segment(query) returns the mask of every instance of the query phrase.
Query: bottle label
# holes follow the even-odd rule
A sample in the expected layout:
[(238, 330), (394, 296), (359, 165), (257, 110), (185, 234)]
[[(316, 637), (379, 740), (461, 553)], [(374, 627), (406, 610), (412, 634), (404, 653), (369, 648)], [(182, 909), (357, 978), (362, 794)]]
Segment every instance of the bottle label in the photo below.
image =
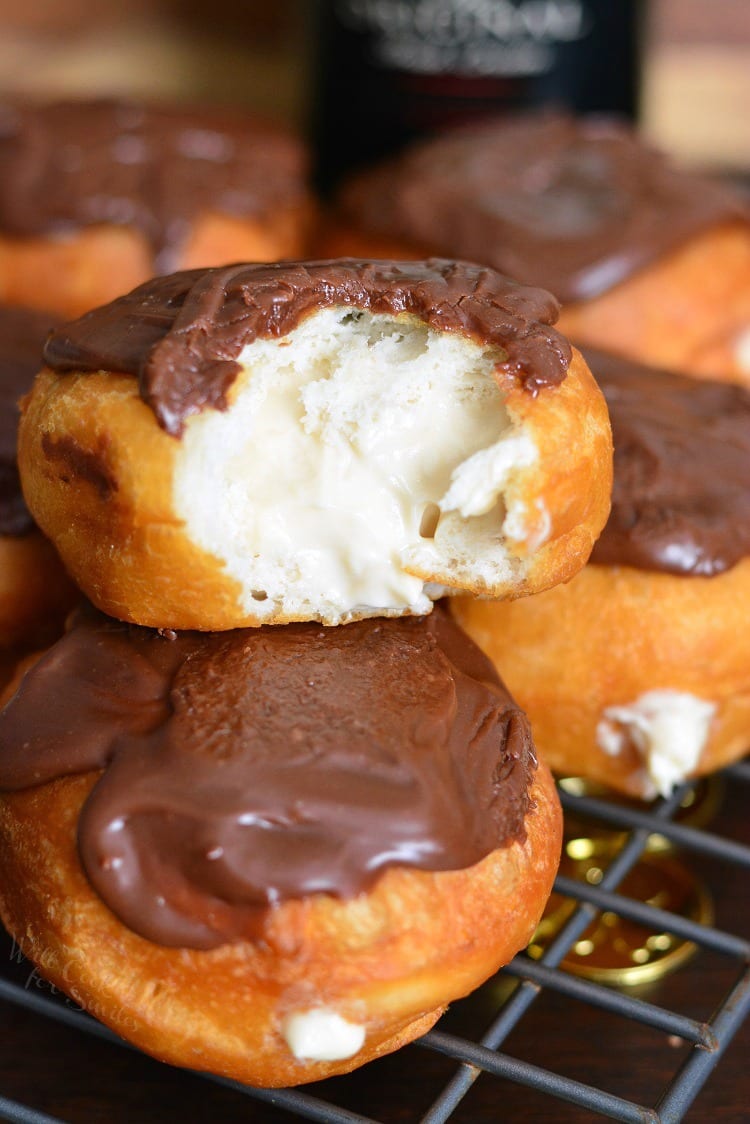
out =
[(644, 0), (319, 0), (313, 130), (319, 187), (326, 192), (346, 170), (377, 161), (414, 140), (496, 114), (549, 104), (576, 112), (616, 113), (635, 118), (638, 107)]
[(341, 24), (353, 32), (368, 35), (370, 65), (415, 74), (509, 77), (541, 75), (551, 70), (555, 63), (555, 47), (584, 39), (591, 31), (592, 21), (582, 0), (463, 0), (336, 0), (336, 13)]

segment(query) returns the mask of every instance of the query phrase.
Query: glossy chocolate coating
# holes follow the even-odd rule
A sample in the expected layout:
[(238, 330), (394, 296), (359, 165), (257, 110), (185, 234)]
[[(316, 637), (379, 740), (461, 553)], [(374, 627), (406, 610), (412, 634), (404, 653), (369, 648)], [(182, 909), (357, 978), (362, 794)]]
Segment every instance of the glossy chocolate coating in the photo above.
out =
[(750, 221), (747, 209), (729, 188), (677, 168), (623, 125), (603, 118), (576, 119), (562, 113), (512, 115), (473, 128), (454, 131), (408, 150), (403, 156), (353, 180), (341, 196), (343, 215), (362, 229), (439, 253), (486, 263), (523, 283), (544, 286), (565, 303), (592, 298), (608, 290), (700, 232), (725, 221)]
[(42, 353), (45, 340), (56, 320), (53, 315), (22, 308), (0, 306), (0, 535), (22, 536), (35, 526), (22, 497), (16, 458), (17, 435), (19, 416), (18, 403), (20, 398), (30, 390), (34, 377), (42, 365)]
[(82, 810), (78, 844), (85, 871), (104, 901), (132, 930), (165, 945), (209, 948), (240, 936), (260, 936), (267, 911), (279, 902), (321, 892), (347, 898), (369, 888), (385, 868), (398, 864), (433, 871), (466, 868), (496, 849), (524, 839), (535, 760), (527, 719), (507, 695), (489, 661), (439, 606), (429, 617), (363, 621), (337, 628), (303, 624), (215, 633), (166, 634), (117, 622), (89, 609), (28, 674), (0, 717), (0, 789), (22, 789), (67, 775), (105, 769)]
[(583, 353), (608, 402), (614, 438), (614, 480), (612, 510), (607, 524), (594, 549), (591, 562), (608, 565), (623, 565), (678, 574), (711, 576), (725, 571), (750, 554), (750, 391), (740, 386), (699, 380), (649, 368), (584, 346)]
[(305, 161), (302, 145), (275, 126), (237, 112), (216, 108), (146, 105), (128, 101), (103, 99), (92, 101), (59, 101), (41, 105), (6, 103), (0, 106), (0, 231), (13, 236), (61, 234), (98, 224), (130, 225), (142, 232), (154, 250), (156, 272), (172, 269), (194, 217), (211, 212), (258, 218), (277, 208), (303, 200)]
[(142, 396), (167, 432), (179, 436), (188, 416), (207, 407), (225, 408), (226, 394), (240, 368), (236, 360), (242, 349), (259, 337), (282, 337), (290, 332), (311, 312), (336, 305), (393, 315), (411, 313), (438, 331), (459, 332), (502, 350), (499, 369), (514, 374), (531, 393), (563, 381), (572, 355), (568, 342), (552, 327), (560, 310), (555, 299), (542, 290), (520, 286), (488, 268), (438, 259), (399, 263), (342, 259), (333, 261), (244, 265), (182, 272), (147, 282), (130, 293), (54, 332), (44, 352), (48, 365), (58, 371), (115, 371), (137, 375)]

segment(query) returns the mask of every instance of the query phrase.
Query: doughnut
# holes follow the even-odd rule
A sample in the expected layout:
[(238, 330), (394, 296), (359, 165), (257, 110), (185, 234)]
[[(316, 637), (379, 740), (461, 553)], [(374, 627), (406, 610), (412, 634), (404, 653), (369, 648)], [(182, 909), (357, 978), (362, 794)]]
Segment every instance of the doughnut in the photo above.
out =
[(420, 263), (348, 261), (244, 265), (176, 274), (153, 282), (53, 333), (45, 350), (46, 363), (23, 407), (18, 457), (28, 505), (87, 598), (111, 616), (152, 627), (213, 630), (314, 619), (330, 625), (370, 616), (426, 613), (444, 592), (469, 591), (494, 596), (518, 596), (567, 579), (584, 564), (607, 516), (611, 483), (611, 436), (606, 405), (584, 362), (553, 328), (557, 302), (543, 291), (521, 287), (486, 268), (435, 259)]
[(28, 671), (0, 717), (0, 916), (44, 976), (129, 1041), (164, 1061), (264, 1086), (298, 1084), (352, 1069), (426, 1031), (450, 1001), (477, 987), (529, 941), (549, 894), (560, 853), (561, 815), (551, 775), (536, 761), (527, 720), (507, 694), (489, 662), (440, 606), (427, 617), (367, 620), (330, 630), (311, 623), (214, 633), (172, 633), (123, 624), (84, 606), (63, 638)]
[(213, 107), (183, 107), (106, 99), (39, 104), (6, 102), (0, 105), (0, 300), (76, 316), (135, 287), (155, 274), (240, 260), (276, 260), (303, 254), (313, 208), (306, 184), (305, 154), (301, 143), (276, 125), (242, 113)]
[(750, 632), (741, 622), (750, 595), (750, 390), (736, 385), (690, 379), (586, 348), (584, 353), (608, 401), (616, 446), (612, 513), (587, 565), (569, 584), (512, 605), (482, 603), (461, 597), (455, 607), (456, 618), (506, 675), (508, 686), (530, 717), (538, 752), (557, 773), (583, 776), (640, 798), (668, 795), (683, 779), (707, 774), (744, 755), (750, 747)]
[(697, 375), (750, 383), (750, 209), (732, 188), (678, 168), (640, 139), (626, 125), (604, 118), (575, 118), (555, 111), (512, 115), (449, 132), (409, 148), (394, 160), (357, 175), (342, 190), (335, 221), (324, 238), (321, 252), (393, 257), (437, 253), (485, 263), (525, 284), (539, 285), (553, 292), (563, 304), (559, 327), (569, 337), (652, 365)]
[(16, 440), (19, 416), (17, 401), (30, 387), (40, 364), (44, 341), (55, 321), (54, 317), (33, 310), (0, 306), (0, 682), (12, 666), (16, 649), (32, 649), (51, 642), (61, 632), (65, 614), (72, 604), (75, 595), (57, 554), (35, 525), (23, 500), (16, 460)]

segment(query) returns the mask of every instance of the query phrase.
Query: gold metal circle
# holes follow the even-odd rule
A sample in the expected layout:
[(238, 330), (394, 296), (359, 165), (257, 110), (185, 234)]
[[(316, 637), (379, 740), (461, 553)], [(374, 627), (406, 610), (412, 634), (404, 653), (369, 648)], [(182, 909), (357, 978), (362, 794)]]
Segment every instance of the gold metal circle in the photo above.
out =
[[(623, 918), (611, 911), (605, 911), (590, 924), (564, 959), (561, 966), (574, 974), (612, 986), (628, 987), (653, 982), (682, 966), (696, 952), (696, 945), (667, 932), (651, 932), (640, 924)], [(618, 887), (623, 895), (706, 925), (713, 924), (713, 905), (707, 889), (686, 865), (671, 853), (648, 851)], [(529, 948), (529, 954), (538, 959), (578, 905), (574, 900), (554, 894)], [(587, 859), (571, 859), (570, 854), (564, 854), (561, 871), (571, 877), (586, 880), (589, 869), (599, 869), (595, 852)]]
[[(626, 830), (599, 822), (572, 809), (567, 809), (565, 818), (566, 848), (572, 858), (583, 858), (586, 847), (601, 846), (605, 840), (611, 853), (618, 852), (629, 834)], [(724, 799), (725, 783), (721, 777), (714, 775), (694, 782), (685, 794), (679, 809), (673, 818), (674, 822), (697, 828), (706, 827), (716, 816)], [(575, 776), (558, 777), (559, 787), (572, 795), (606, 799), (610, 803), (642, 812), (650, 807), (648, 802), (624, 795), (586, 778)], [(673, 845), (667, 837), (655, 831), (649, 838), (646, 849), (650, 852), (673, 851)], [(578, 851), (571, 854), (571, 846)]]

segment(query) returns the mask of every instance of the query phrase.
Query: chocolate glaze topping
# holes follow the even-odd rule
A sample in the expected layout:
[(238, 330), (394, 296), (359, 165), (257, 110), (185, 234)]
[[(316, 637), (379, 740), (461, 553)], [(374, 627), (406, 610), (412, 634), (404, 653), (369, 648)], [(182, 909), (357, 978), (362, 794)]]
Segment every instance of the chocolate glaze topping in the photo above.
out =
[(194, 216), (210, 212), (256, 217), (302, 199), (305, 167), (302, 145), (277, 127), (252, 117), (216, 108), (144, 105), (125, 100), (59, 101), (48, 104), (2, 104), (0, 116), (0, 227), (6, 234), (23, 236), (66, 232), (97, 224), (131, 225), (139, 229), (153, 247), (159, 273), (171, 269)]
[(750, 391), (739, 386), (698, 380), (640, 366), (585, 346), (583, 352), (608, 402), (614, 438), (614, 480), (612, 510), (607, 524), (595, 547), (590, 561), (607, 565), (624, 565), (679, 574), (711, 576), (729, 569), (750, 553)]
[(398, 159), (354, 179), (342, 194), (341, 206), (348, 219), (372, 232), (399, 239), (434, 252), (481, 261), (522, 282), (547, 287), (564, 303), (590, 298), (604, 292), (701, 231), (726, 221), (750, 218), (738, 196), (718, 183), (681, 171), (619, 123), (601, 118), (576, 119), (560, 113), (509, 116), (468, 129), (456, 130), (408, 150)]
[(22, 536), (35, 526), (23, 500), (16, 461), (16, 447), (19, 416), (18, 401), (31, 387), (34, 377), (42, 365), (42, 352), (45, 339), (56, 321), (53, 315), (28, 309), (0, 306), (0, 535)]
[(79, 825), (79, 850), (85, 870), (104, 901), (133, 931), (164, 945), (209, 948), (242, 936), (260, 936), (269, 907), (319, 891), (346, 898), (370, 887), (385, 868), (399, 864), (433, 871), (467, 868), (495, 849), (523, 839), (535, 758), (527, 721), (500, 683), (489, 661), (439, 606), (430, 617), (364, 621), (333, 629), (304, 624), (214, 633), (166, 634), (117, 622), (86, 608), (65, 635), (29, 673), (0, 716), (0, 787), (14, 791), (70, 774), (105, 770), (85, 803)]
[(438, 259), (401, 263), (342, 259), (333, 261), (244, 265), (182, 272), (147, 282), (129, 294), (87, 314), (53, 334), (44, 352), (48, 365), (59, 372), (109, 370), (137, 375), (143, 400), (151, 406), (161, 426), (174, 436), (181, 433), (186, 417), (207, 407), (225, 409), (227, 392), (240, 368), (236, 360), (242, 349), (259, 337), (283, 337), (313, 311), (333, 306), (346, 306), (393, 315), (410, 312), (437, 330), (461, 332), (504, 352), (498, 368), (519, 378), (529, 392), (563, 381), (572, 355), (568, 342), (552, 327), (560, 308), (550, 293), (518, 285), (488, 268)]

